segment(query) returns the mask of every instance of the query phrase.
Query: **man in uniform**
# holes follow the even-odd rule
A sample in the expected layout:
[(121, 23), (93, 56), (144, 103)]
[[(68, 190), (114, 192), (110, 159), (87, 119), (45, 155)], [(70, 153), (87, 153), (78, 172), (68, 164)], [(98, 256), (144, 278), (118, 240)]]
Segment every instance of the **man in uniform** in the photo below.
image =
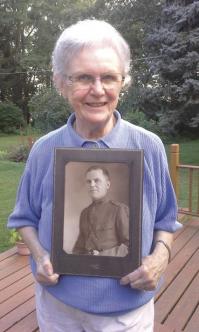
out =
[(74, 254), (100, 255), (105, 256), (118, 256), (122, 257), (127, 255), (129, 242), (129, 209), (125, 204), (114, 201), (107, 198), (107, 194), (110, 187), (110, 177), (108, 172), (104, 167), (98, 166), (91, 166), (86, 172), (86, 182), (89, 194), (93, 202), (81, 212), (80, 219), (80, 229), (78, 238), (73, 249)]

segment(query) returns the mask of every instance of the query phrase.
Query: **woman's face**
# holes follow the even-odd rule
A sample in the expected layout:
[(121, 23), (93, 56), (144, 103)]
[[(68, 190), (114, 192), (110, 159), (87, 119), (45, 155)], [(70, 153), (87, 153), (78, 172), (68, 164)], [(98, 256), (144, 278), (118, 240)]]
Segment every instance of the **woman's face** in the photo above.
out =
[[(85, 48), (71, 61), (67, 75), (70, 79), (63, 82), (61, 93), (66, 98), (67, 98), (76, 115), (76, 131), (82, 136), (88, 138), (96, 138), (101, 137), (108, 133), (114, 126), (114, 117), (113, 113), (117, 105), (120, 91), (123, 83), (122, 82), (122, 70), (120, 61), (115, 51), (112, 48), (107, 47), (103, 48)], [(106, 85), (103, 86), (104, 76), (108, 80), (107, 74), (112, 76), (119, 74), (118, 78), (121, 78), (116, 84), (106, 89)], [(76, 84), (76, 79), (87, 77), (89, 74), (88, 78), (93, 77), (93, 81), (90, 85), (86, 85), (86, 87)]]

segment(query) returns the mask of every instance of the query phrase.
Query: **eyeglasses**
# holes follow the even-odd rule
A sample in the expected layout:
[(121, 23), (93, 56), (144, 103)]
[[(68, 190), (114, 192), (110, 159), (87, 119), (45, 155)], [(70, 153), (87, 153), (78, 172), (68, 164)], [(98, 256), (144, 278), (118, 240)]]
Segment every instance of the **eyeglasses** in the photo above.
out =
[(83, 73), (79, 74), (75, 74), (70, 76), (66, 76), (66, 78), (68, 85), (70, 85), (75, 89), (88, 89), (98, 81), (100, 81), (100, 82), (102, 86), (105, 90), (117, 88), (121, 82), (122, 83), (124, 80), (124, 78), (121, 73), (105, 73), (99, 76), (94, 76), (89, 74)]

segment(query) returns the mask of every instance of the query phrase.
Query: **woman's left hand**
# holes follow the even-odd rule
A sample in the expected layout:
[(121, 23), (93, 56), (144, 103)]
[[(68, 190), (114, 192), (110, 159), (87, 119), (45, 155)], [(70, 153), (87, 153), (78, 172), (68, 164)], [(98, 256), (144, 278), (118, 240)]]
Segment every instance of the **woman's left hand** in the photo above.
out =
[(168, 264), (168, 253), (163, 246), (159, 246), (158, 250), (154, 250), (154, 251), (151, 255), (144, 257), (142, 261), (142, 265), (137, 269), (131, 273), (121, 278), (120, 283), (121, 285), (125, 285), (130, 284), (131, 287), (136, 289), (143, 290), (154, 290), (157, 286), (159, 280), (161, 276), (165, 270)]

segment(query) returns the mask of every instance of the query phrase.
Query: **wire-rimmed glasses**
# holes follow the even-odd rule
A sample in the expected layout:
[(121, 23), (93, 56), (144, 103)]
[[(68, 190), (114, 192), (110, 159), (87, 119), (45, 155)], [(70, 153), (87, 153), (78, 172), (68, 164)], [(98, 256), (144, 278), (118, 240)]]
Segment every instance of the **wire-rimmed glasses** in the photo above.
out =
[(73, 74), (69, 76), (66, 76), (66, 78), (67, 84), (71, 86), (72, 88), (81, 90), (84, 89), (88, 89), (96, 83), (96, 81), (99, 81), (104, 89), (106, 90), (110, 89), (114, 89), (118, 87), (124, 80), (124, 76), (120, 73), (105, 73), (98, 76), (90, 75), (92, 74), (83, 73), (79, 73), (77, 74)]

